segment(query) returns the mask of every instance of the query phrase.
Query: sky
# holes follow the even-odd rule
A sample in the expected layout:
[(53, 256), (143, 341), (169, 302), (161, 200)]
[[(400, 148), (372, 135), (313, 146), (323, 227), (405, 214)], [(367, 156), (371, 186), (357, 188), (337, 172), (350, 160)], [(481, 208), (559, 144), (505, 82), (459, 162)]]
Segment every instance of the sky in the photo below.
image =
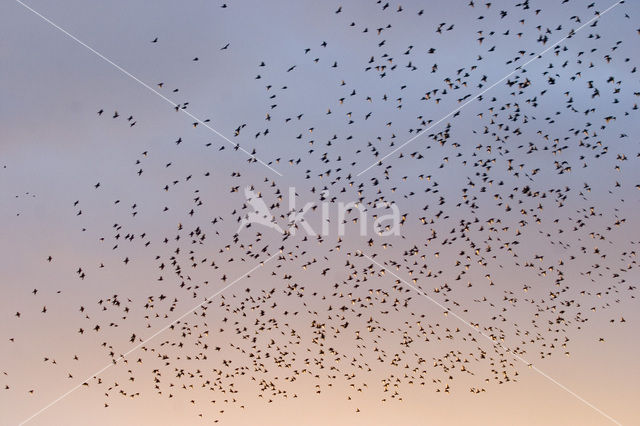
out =
[[(386, 424), (400, 422), (427, 424), (638, 424), (637, 286), (640, 276), (635, 256), (640, 238), (638, 144), (638, 3), (623, 2), (567, 39), (566, 35), (615, 3), (602, 1), (530, 1), (528, 10), (512, 2), (431, 1), (378, 2), (244, 1), (212, 2), (50, 2), (0, 3), (0, 175), (1, 365), (0, 419), (2, 424), (205, 424), (218, 420), (227, 424)], [(224, 378), (226, 392), (202, 388), (200, 381), (176, 375), (179, 370), (212, 374), (251, 364), (256, 351), (243, 335), (261, 321), (261, 309), (273, 320), (254, 334), (262, 350), (298, 340), (268, 371)], [(251, 211), (244, 189), (260, 195), (282, 229), (289, 227), (289, 190), (295, 191), (296, 208), (316, 203), (305, 219), (319, 235), (307, 235), (301, 227), (288, 238), (258, 223), (238, 232), (241, 217)], [(391, 214), (374, 203), (393, 203), (403, 220), (397, 236), (376, 234), (372, 215)], [(331, 371), (331, 356), (318, 353), (316, 322), (326, 324), (328, 347), (359, 365)], [(472, 359), (484, 350), (491, 358), (469, 363), (471, 373), (446, 371), (436, 365), (451, 351)], [(426, 359), (426, 386), (408, 383), (406, 367)], [(341, 235), (339, 205), (359, 202), (367, 209), (366, 221), (353, 208)], [(435, 331), (431, 339), (406, 343), (426, 323)], [(353, 337), (354, 328), (364, 335), (370, 317), (379, 326), (361, 342)], [(288, 392), (274, 396), (255, 383), (263, 379)], [(222, 349), (201, 360), (203, 344)], [(157, 391), (154, 370), (162, 372), (161, 395)], [(394, 398), (382, 388), (387, 380), (398, 393)], [(299, 374), (294, 382), (284, 379), (306, 368), (314, 374)], [(348, 299), (352, 310), (335, 312)], [(114, 354), (127, 356), (113, 366)], [(508, 382), (495, 377), (508, 370)]]

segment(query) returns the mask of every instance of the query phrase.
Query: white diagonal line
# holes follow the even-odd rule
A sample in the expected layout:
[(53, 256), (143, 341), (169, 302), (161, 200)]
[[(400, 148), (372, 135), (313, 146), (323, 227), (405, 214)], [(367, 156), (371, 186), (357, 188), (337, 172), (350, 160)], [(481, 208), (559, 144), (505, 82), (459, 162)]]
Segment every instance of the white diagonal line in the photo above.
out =
[(516, 358), (570, 394), (614, 423), (621, 426), (621, 423), (616, 420), (580, 396), (545, 373), (501, 343), (493, 340), (492, 338), (475, 327), (469, 322), (450, 309), (440, 303), (431, 297), (422, 290), (408, 282), (396, 274), (387, 267), (367, 255), (360, 250), (357, 250), (360, 254), (388, 272), (396, 278), (404, 283), (436, 305), (459, 320), (472, 329), (480, 334), (487, 339), (494, 345), (499, 345), (502, 349), (511, 354)]
[(571, 30), (568, 35), (567, 35), (556, 42), (536, 55), (524, 64), (517, 67), (508, 74), (471, 98), (467, 101), (444, 116), (434, 123), (411, 138), (407, 141), (378, 160), (356, 175), (360, 176), (376, 165), (381, 164), (381, 162), (403, 148), (410, 143), (448, 118), (462, 109), (470, 103), (478, 98), (511, 76), (519, 70), (525, 67), (536, 60), (562, 42), (571, 37), (591, 23), (604, 15), (620, 4), (624, 2), (624, 0), (619, 0), (600, 13), (583, 24), (575, 30)]
[(193, 312), (232, 286), (257, 269), (273, 259), (281, 253), (277, 252), (266, 260), (262, 261), (247, 272), (236, 279), (229, 284), (218, 291), (214, 294), (208, 297), (202, 302), (172, 321), (138, 344), (133, 347), (116, 359), (93, 374), (84, 381), (75, 386), (26, 419), (18, 424), (21, 426), (25, 424), (72, 393), (106, 370), (120, 361), (139, 348), (165, 331), (174, 324)]
[[(20, 0), (14, 0), (18, 3), (70, 38), (90, 51), (144, 87), (175, 107), (178, 103), (165, 96), (146, 83), (135, 76), (117, 64), (58, 25)], [(253, 160), (258, 162), (279, 176), (283, 176), (281, 173), (243, 148), (237, 143), (235, 143), (205, 122), (185, 109), (180, 108), (179, 110), (223, 139), (234, 147), (234, 149), (238, 149), (249, 156)]]

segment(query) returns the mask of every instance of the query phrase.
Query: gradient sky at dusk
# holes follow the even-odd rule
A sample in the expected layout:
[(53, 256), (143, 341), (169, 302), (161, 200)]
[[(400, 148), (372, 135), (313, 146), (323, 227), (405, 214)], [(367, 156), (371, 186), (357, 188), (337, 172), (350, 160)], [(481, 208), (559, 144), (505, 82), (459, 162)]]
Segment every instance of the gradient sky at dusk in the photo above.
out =
[[(564, 277), (570, 288), (560, 297), (579, 301), (580, 307), (569, 307), (568, 348), (541, 359), (536, 345), (523, 354), (548, 378), (508, 355), (517, 383), (487, 383), (483, 394), (469, 393), (489, 373), (486, 364), (473, 364), (477, 376), (455, 377), (450, 394), (434, 392), (433, 386), (400, 385), (403, 400), (381, 403), (380, 379), (404, 370), (374, 362), (378, 354), (364, 351), (375, 369), (356, 378), (369, 389), (353, 393), (347, 381), (321, 377), (322, 394), (315, 394), (317, 381), (305, 378), (286, 385), (298, 398), (258, 398), (255, 383), (238, 379), (238, 394), (221, 396), (206, 390), (176, 391), (174, 399), (154, 393), (151, 369), (162, 364), (140, 349), (98, 375), (104, 383), (118, 382), (141, 397), (104, 396), (105, 385), (82, 386), (26, 424), (201, 424), (218, 417), (225, 424), (612, 424), (599, 410), (623, 424), (639, 424), (638, 311), (637, 290), (626, 290), (640, 281), (637, 263), (623, 273), (640, 241), (638, 111), (625, 115), (638, 100), (639, 74), (630, 72), (639, 61), (638, 2), (625, 2), (559, 45), (569, 50), (549, 53), (527, 66), (517, 82), (529, 78), (535, 90), (522, 93), (503, 82), (430, 131), (361, 176), (355, 176), (376, 161), (371, 146), (384, 155), (416, 134), (419, 116), (436, 121), (461, 105), (460, 97), (480, 92), (476, 82), (486, 75), (485, 88), (512, 72), (519, 62), (505, 64), (518, 55), (523, 63), (578, 26), (572, 16), (586, 21), (613, 3), (530, 1), (533, 15), (504, 0), (469, 8), (466, 1), (393, 2), (386, 12), (374, 1), (230, 1), (224, 10), (219, 2), (68, 1), (61, 3), (31, 0), (29, 6), (177, 104), (189, 101), (188, 111), (277, 170), (282, 176), (254, 161), (194, 120), (15, 1), (0, 3), (0, 219), (0, 268), (2, 272), (0, 386), (0, 424), (19, 424), (112, 362), (102, 342), (115, 345), (115, 353), (127, 352), (132, 331), (146, 338), (223, 287), (221, 274), (236, 280), (267, 258), (251, 259), (244, 248), (261, 231), (271, 255), (283, 244), (284, 259), (271, 260), (212, 301), (205, 320), (190, 314), (185, 321), (217, 330), (226, 315), (220, 301), (236, 306), (250, 287), (253, 294), (278, 288), (274, 301), (284, 309), (302, 312), (297, 320), (280, 316), (279, 323), (291, 322), (309, 339), (310, 311), (327, 309), (322, 300), (284, 296), (283, 288), (295, 282), (310, 292), (329, 295), (351, 273), (344, 264), (352, 261), (362, 278), (373, 261), (353, 254), (359, 249), (383, 263), (401, 259), (413, 245), (422, 246), (431, 233), (419, 220), (445, 211), (436, 225), (440, 241), (463, 220), (502, 218), (500, 225), (522, 230), (517, 260), (496, 244), (489, 270), (475, 265), (458, 282), (460, 243), (424, 249), (430, 270), (441, 275), (417, 281), (421, 288), (470, 323), (490, 324), (493, 316), (504, 314), (505, 346), (519, 345), (518, 328), (529, 327), (537, 306), (523, 299), (545, 300), (556, 289), (554, 272), (544, 276), (523, 264), (543, 254), (542, 268), (564, 262)], [(318, 191), (336, 177), (350, 173), (357, 184), (340, 194), (347, 178), (328, 192), (344, 203), (358, 200), (357, 185), (362, 183), (369, 202), (381, 193), (408, 216), (399, 236), (377, 237), (372, 247), (352, 222), (338, 243), (336, 206), (330, 207), (330, 232), (321, 245), (300, 233), (283, 243), (280, 235), (256, 224), (233, 239), (246, 200), (241, 189), (252, 184), (269, 204), (277, 202), (274, 187), (285, 195), (277, 214), (286, 214), (288, 187), (295, 187), (298, 206), (318, 201)], [(440, 329), (470, 331), (465, 324), (408, 288), (392, 297), (411, 298), (410, 309), (398, 309), (378, 319), (391, 329), (422, 319)], [(529, 200), (507, 213), (492, 197), (528, 184), (535, 190), (571, 188), (561, 209), (549, 199), (539, 225), (518, 226), (520, 208), (535, 208), (540, 200)], [(160, 284), (157, 256), (169, 257), (178, 245), (187, 270), (190, 248), (197, 258), (217, 259), (220, 269), (188, 269), (198, 294), (178, 287), (168, 271)], [(399, 333), (376, 345), (390, 353), (418, 352), (429, 362), (451, 350), (470, 351), (490, 343), (445, 339), (405, 348)], [(526, 124), (509, 123), (507, 152), (499, 150), (488, 110), (516, 102), (531, 117)], [(227, 346), (244, 344), (231, 329), (209, 335), (209, 346), (224, 345), (221, 356), (240, 365), (248, 360)], [(421, 100), (426, 92), (460, 76), (469, 71), (469, 86), (443, 97), (438, 104)], [(161, 343), (181, 340), (173, 329), (144, 346), (184, 357), (197, 353), (195, 346), (162, 348)], [(160, 301), (154, 313), (174, 315), (150, 320), (142, 305), (160, 294), (180, 300), (172, 313)], [(476, 159), (497, 158), (490, 177), (505, 182), (481, 192), (483, 167), (471, 167)], [(399, 67), (383, 79), (375, 70), (364, 72), (372, 55), (378, 64), (387, 52)], [(556, 155), (542, 149), (529, 155), (517, 145), (553, 146), (553, 139), (573, 134), (573, 128), (580, 134), (558, 142), (569, 147)], [(132, 314), (121, 321), (121, 311), (96, 304), (117, 294), (120, 300), (131, 299)], [(364, 286), (393, 291), (395, 276), (372, 273)], [(471, 178), (479, 208), (457, 207)], [(208, 236), (203, 244), (189, 245), (188, 231), (201, 225)], [(607, 155), (577, 146), (580, 140), (607, 145)], [(442, 147), (429, 136), (445, 130), (450, 122), (451, 139)], [(519, 178), (505, 170), (506, 159), (525, 165)], [(356, 343), (335, 338), (341, 352), (357, 354)], [(546, 45), (539, 43), (537, 25), (553, 30)], [(219, 402), (212, 406), (208, 400), (238, 397), (246, 407)], [(579, 111), (595, 107), (594, 116), (568, 112), (568, 97)], [(553, 162), (567, 160), (572, 172), (559, 175)], [(321, 228), (320, 208), (307, 218), (316, 231)], [(114, 241), (116, 233), (137, 235), (135, 242)], [(410, 58), (419, 71), (406, 69), (408, 46), (417, 54)], [(456, 24), (453, 31), (436, 34), (439, 23)], [(587, 215), (587, 226), (572, 232), (576, 219)], [(595, 100), (586, 82), (595, 81), (601, 92)], [(453, 288), (450, 294), (430, 292), (446, 283)], [(411, 262), (395, 271), (406, 281)], [(588, 323), (575, 322), (574, 310), (583, 311)], [(174, 237), (183, 226), (182, 242), (161, 243)], [(195, 196), (204, 203), (192, 217)], [(303, 271), (303, 264), (314, 257), (319, 262)], [(605, 240), (588, 237), (608, 229)], [(482, 240), (485, 234), (473, 229), (469, 236)], [(557, 313), (542, 312), (543, 325)], [(88, 275), (82, 281), (74, 271), (81, 267)], [(621, 82), (615, 94), (609, 76)], [(545, 71), (558, 74), (551, 86)], [(90, 330), (97, 322), (104, 326), (99, 334)], [(585, 52), (582, 65), (575, 63), (579, 51)], [(131, 128), (125, 119), (132, 114), (137, 124)], [(577, 72), (583, 73), (578, 83), (569, 79)], [(183, 360), (186, 369), (203, 367)], [(525, 101), (538, 94), (536, 107)], [(221, 361), (213, 355), (210, 362), (214, 369)], [(496, 304), (478, 303), (484, 295)], [(380, 37), (374, 30), (391, 25)], [(141, 233), (153, 244), (144, 248)], [(609, 114), (617, 118), (601, 128)], [(269, 136), (253, 137), (269, 127)], [(620, 272), (625, 285), (611, 277)], [(596, 245), (607, 258), (592, 253)], [(487, 39), (478, 44), (479, 29)], [(246, 122), (238, 137), (233, 131)], [(437, 61), (439, 73), (429, 73)], [(326, 151), (332, 163), (321, 160)]]

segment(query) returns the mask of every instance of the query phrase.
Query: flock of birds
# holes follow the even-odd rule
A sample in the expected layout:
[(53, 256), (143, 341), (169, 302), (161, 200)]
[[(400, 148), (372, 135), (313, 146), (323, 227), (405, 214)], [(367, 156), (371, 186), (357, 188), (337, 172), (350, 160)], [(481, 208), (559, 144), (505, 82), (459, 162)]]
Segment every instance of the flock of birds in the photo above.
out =
[[(168, 182), (153, 182), (165, 205), (157, 211), (145, 210), (145, 193), (131, 205), (119, 200), (108, 200), (122, 214), (110, 230), (94, 229), (82, 220), (92, 206), (79, 200), (72, 206), (81, 231), (95, 232), (97, 242), (109, 255), (93, 264), (78, 265), (75, 276), (88, 283), (104, 269), (128, 270), (149, 260), (156, 269), (143, 271), (151, 282), (137, 284), (149, 297), (98, 290), (101, 296), (78, 307), (77, 333), (112, 360), (122, 379), (112, 381), (98, 375), (87, 380), (74, 372), (82, 356), (64, 362), (53, 354), (42, 355), (73, 386), (100, 388), (107, 408), (117, 396), (135, 399), (148, 392), (192, 402), (200, 416), (218, 422), (230, 406), (250, 410), (251, 399), (299, 398), (337, 388), (349, 400), (359, 392), (375, 393), (382, 402), (401, 401), (405, 392), (417, 386), (448, 394), (458, 385), (466, 392), (484, 393), (493, 385), (517, 382), (522, 367), (559, 354), (569, 356), (572, 337), (590, 321), (607, 321), (611, 327), (625, 327), (621, 301), (636, 299), (638, 275), (636, 222), (624, 216), (625, 207), (638, 201), (640, 177), (635, 171), (640, 153), (635, 126), (640, 90), (635, 58), (619, 53), (639, 41), (640, 29), (615, 35), (600, 33), (599, 5), (566, 0), (559, 7), (575, 8), (572, 21), (549, 27), (548, 18), (533, 0), (510, 5), (473, 1), (465, 7), (475, 15), (474, 22), (443, 22), (425, 33), (425, 38), (454, 37), (461, 26), (477, 26), (473, 62), (451, 69), (435, 60), (451, 54), (436, 47), (413, 45), (388, 47), (387, 36), (403, 31), (395, 25), (372, 26), (357, 21), (357, 11), (344, 5), (333, 10), (334, 19), (371, 47), (358, 71), (348, 70), (337, 80), (341, 96), (332, 103), (289, 114), (295, 83), (281, 85), (289, 76), (319, 66), (339, 76), (342, 68), (329, 42), (323, 40), (299, 52), (297, 64), (272, 65), (257, 57), (254, 83), (266, 88), (264, 121), (223, 124), (192, 117), (187, 99), (174, 105), (176, 113), (187, 112), (196, 133), (217, 126), (229, 139), (209, 139), (204, 148), (239, 164), (229, 178), (214, 170), (181, 170)], [(243, 191), (246, 187), (263, 200), (284, 231), (282, 235), (255, 223), (235, 232), (252, 209)], [(389, 213), (391, 204), (400, 206), (399, 236), (373, 232), (359, 236), (364, 211), (376, 218)], [(329, 220), (332, 232), (344, 225), (346, 235), (310, 234), (292, 217), (307, 200), (318, 203), (303, 217), (309, 223)], [(11, 314), (14, 322), (47, 314), (56, 304), (37, 289), (32, 289), (34, 303)], [(174, 162), (154, 163), (153, 147), (136, 157), (131, 179), (148, 179), (148, 169), (161, 168), (171, 175)], [(371, 5), (383, 18), (395, 13), (406, 19), (421, 19), (430, 13), (379, 0)], [(170, 212), (182, 219), (157, 233), (136, 218), (140, 215), (161, 216)], [(98, 108), (97, 117), (137, 126), (135, 115)], [(515, 55), (496, 65), (495, 54), (513, 49), (521, 39), (536, 39), (536, 50), (515, 49)], [(321, 203), (333, 208), (341, 202), (354, 202), (341, 219), (321, 217)], [(295, 144), (290, 158), (277, 158), (269, 144)], [(180, 89), (160, 80), (153, 88), (167, 97), (181, 95)], [(623, 1), (615, 12), (621, 29), (633, 24)], [(5, 371), (3, 389), (11, 393), (20, 378)], [(167, 142), (179, 157), (189, 133)], [(228, 200), (222, 204), (207, 194), (206, 187), (218, 187)], [(298, 204), (294, 211), (288, 201), (288, 188), (295, 182)], [(515, 70), (496, 87), (491, 86), (497, 65), (503, 74)], [(192, 205), (174, 202), (173, 193), (191, 194)], [(58, 253), (46, 253), (42, 268), (57, 261)], [(154, 49), (162, 49), (163, 35), (148, 39)], [(221, 53), (234, 50), (233, 40), (221, 43)], [(357, 84), (373, 75), (380, 86)], [(576, 51), (576, 38), (594, 47)], [(91, 191), (101, 191), (108, 182), (92, 182)], [(152, 386), (136, 386), (142, 377), (152, 377)], [(291, 137), (280, 141), (271, 138), (274, 131)], [(538, 53), (569, 34), (541, 57)], [(363, 138), (359, 125), (372, 135)]]

